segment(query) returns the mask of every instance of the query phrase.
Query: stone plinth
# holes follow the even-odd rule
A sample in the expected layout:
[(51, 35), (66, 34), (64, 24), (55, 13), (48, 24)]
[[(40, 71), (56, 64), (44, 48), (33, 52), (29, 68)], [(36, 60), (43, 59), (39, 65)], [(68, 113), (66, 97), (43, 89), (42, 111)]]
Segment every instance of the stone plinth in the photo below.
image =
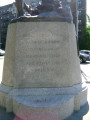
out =
[[(87, 101), (87, 89), (86, 85), (82, 82), (80, 72), (80, 67), (79, 58), (77, 54), (76, 39), (75, 29), (74, 25), (66, 22), (46, 22), (42, 21), (44, 22), (19, 22), (10, 24), (8, 30), (7, 41), (6, 52), (5, 56), (4, 67), (2, 83), (0, 89), (0, 105), (6, 108), (8, 112), (13, 112), (18, 116), (24, 119), (30, 120), (39, 120), (37, 119), (44, 120), (56, 120), (63, 119), (71, 115), (74, 110), (79, 110), (80, 106), (84, 105)], [(3, 102), (4, 99), (4, 104)]]

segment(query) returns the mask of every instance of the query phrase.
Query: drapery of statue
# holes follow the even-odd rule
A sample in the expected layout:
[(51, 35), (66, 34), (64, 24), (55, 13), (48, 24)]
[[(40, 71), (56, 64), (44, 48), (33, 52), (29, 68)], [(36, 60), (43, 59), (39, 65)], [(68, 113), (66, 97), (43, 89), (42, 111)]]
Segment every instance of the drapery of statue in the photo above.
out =
[[(16, 19), (12, 20), (8, 27), (7, 38), (6, 48), (5, 55), (2, 81), (0, 87), (0, 106), (5, 107), (8, 112), (13, 112), (15, 115), (24, 120), (64, 120), (69, 116), (75, 111), (79, 111), (81, 106), (85, 105), (87, 102), (87, 87), (81, 77), (80, 66), (80, 61), (77, 52), (76, 41), (76, 37), (75, 26), (72, 21), (73, 20), (69, 4), (70, 0), (30, 0), (16, 0), (17, 9), (18, 13), (18, 17)], [(37, 2), (32, 5), (32, 1)]]
[[(73, 20), (71, 10), (69, 4), (70, 0), (45, 0), (39, 1), (38, 5), (37, 6), (33, 8), (32, 5), (28, 5), (25, 1), (21, 0), (16, 0), (16, 4), (18, 13), (19, 21), (23, 19), (23, 20), (27, 20), (26, 19), (24, 19), (28, 17), (29, 20), (29, 17), (34, 17), (34, 20), (36, 16), (36, 20), (37, 19), (41, 21), (42, 20), (42, 21), (49, 20), (54, 21), (52, 20), (64, 21), (71, 22), (69, 23), (73, 22)], [(29, 14), (25, 14), (25, 10), (26, 12)], [(44, 18), (42, 19), (41, 19), (39, 18)], [(15, 21), (14, 19), (13, 23)]]

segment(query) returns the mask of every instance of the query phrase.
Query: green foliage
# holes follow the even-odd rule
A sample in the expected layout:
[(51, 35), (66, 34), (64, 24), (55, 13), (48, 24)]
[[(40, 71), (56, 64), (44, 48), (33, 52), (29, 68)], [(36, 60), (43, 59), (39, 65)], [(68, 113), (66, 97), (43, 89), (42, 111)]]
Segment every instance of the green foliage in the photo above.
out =
[(82, 33), (82, 35), (84, 47), (85, 49), (90, 50), (90, 25), (88, 25), (87, 28), (82, 30), (83, 35)]
[(81, 33), (80, 31), (79, 34), (80, 36), (78, 40), (79, 44), (79, 49), (81, 50), (85, 49), (90, 50), (90, 23), (89, 25), (90, 21), (90, 16), (86, 14), (87, 23), (88, 23), (86, 27), (86, 29), (81, 29)]

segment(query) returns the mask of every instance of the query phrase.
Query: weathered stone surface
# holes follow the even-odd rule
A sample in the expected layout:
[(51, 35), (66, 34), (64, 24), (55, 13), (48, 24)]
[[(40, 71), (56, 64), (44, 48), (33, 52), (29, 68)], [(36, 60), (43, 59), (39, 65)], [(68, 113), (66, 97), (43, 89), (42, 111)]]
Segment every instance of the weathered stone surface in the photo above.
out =
[(16, 30), (17, 26), (15, 24), (11, 24), (13, 25), (9, 26), (7, 37), (7, 41), (8, 41), (6, 45), (6, 51), (4, 63), (3, 74), (3, 79), (2, 84), (7, 85), (5, 86), (13, 87), (14, 73), (14, 69), (15, 65), (14, 67), (15, 63), (15, 50), (16, 36)]
[[(85, 84), (81, 82), (79, 58), (77, 54), (76, 41), (75, 29), (73, 24), (70, 24), (66, 22), (16, 22), (18, 23), (13, 23), (9, 25), (8, 30), (6, 50), (4, 65), (4, 69), (2, 83), (0, 87), (0, 105), (6, 108), (7, 112), (13, 112), (20, 117), (25, 119), (30, 120), (30, 117), (33, 120), (41, 118), (41, 120), (44, 118), (46, 120), (57, 120), (60, 118), (61, 120), (69, 116), (75, 110), (79, 110), (80, 106), (84, 105), (87, 101), (87, 88)], [(46, 114), (47, 114), (47, 117), (45, 118)]]
[[(79, 59), (77, 55), (77, 49), (75, 45), (76, 43), (75, 37), (74, 30), (73, 24), (63, 23), (55, 22), (49, 23), (51, 22), (31, 22), (29, 23), (17, 23), (15, 24), (17, 28), (15, 34), (16, 32), (16, 40), (14, 40), (15, 44), (15, 51), (13, 50), (15, 54), (15, 62), (15, 63), (12, 64), (15, 65), (14, 72), (10, 69), (10, 74), (9, 73), (8, 75), (8, 77), (11, 73), (12, 77), (14, 73), (14, 78), (12, 78), (12, 82), (14, 84), (13, 86), (17, 88), (19, 87), (23, 88), (24, 87), (60, 87), (71, 86), (75, 84), (77, 84), (81, 82), (80, 71), (79, 63)], [(4, 84), (8, 84), (7, 80), (7, 76), (7, 75), (5, 75), (4, 74), (3, 83)], [(13, 25), (13, 24), (11, 24), (9, 29), (11, 29)], [(14, 58), (12, 57), (9, 62), (11, 61), (14, 62), (12, 59)], [(11, 63), (9, 64), (8, 62), (8, 65), (11, 65)], [(14, 55), (14, 54), (10, 54), (13, 55)], [(7, 73), (3, 73), (6, 74), (7, 74)], [(9, 81), (11, 78), (10, 79), (8, 79)], [(71, 33), (72, 31), (72, 35)]]
[[(17, 34), (17, 40), (16, 44), (17, 50), (16, 58), (17, 60), (15, 64), (17, 69), (15, 72), (15, 78), (16, 78), (14, 82), (15, 86), (17, 86), (20, 84), (21, 87), (20, 79), (23, 83), (27, 88), (29, 86), (34, 87), (56, 87), (73, 86), (71, 85), (80, 83), (81, 79), (80, 74), (79, 59), (77, 55), (77, 51), (76, 47), (74, 47), (76, 43), (75, 36), (76, 35), (71, 34), (71, 30), (73, 34), (75, 32), (74, 29), (73, 24), (64, 23), (56, 22), (35, 22), (37, 23), (30, 22), (30, 24), (24, 23), (23, 25), (19, 23), (17, 27), (21, 29), (18, 29)], [(24, 83), (24, 82), (26, 78), (28, 82), (26, 83)], [(23, 51), (22, 56), (20, 55), (21, 53), (21, 51)], [(20, 43), (22, 43), (21, 47), (20, 48)], [(75, 72), (77, 75), (77, 76), (74, 74)], [(27, 29), (27, 32), (24, 31), (26, 31)], [(21, 39), (23, 38), (24, 40)], [(73, 50), (72, 48), (73, 45)], [(25, 34), (26, 32), (26, 36)], [(78, 66), (77, 64), (78, 62)], [(22, 65), (23, 63), (23, 67)], [(18, 82), (19, 80), (19, 84)]]

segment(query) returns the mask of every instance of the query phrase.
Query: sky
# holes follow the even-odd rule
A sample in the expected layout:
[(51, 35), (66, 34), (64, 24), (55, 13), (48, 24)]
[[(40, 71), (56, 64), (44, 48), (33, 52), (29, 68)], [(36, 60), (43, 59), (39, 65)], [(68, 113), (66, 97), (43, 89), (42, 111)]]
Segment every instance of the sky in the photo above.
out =
[(87, 13), (90, 17), (90, 0), (87, 0)]
[[(0, 6), (2, 6), (15, 2), (15, 0), (0, 0)], [(90, 17), (90, 0), (87, 0), (87, 13)]]
[(2, 6), (15, 2), (15, 0), (0, 0), (0, 6)]

